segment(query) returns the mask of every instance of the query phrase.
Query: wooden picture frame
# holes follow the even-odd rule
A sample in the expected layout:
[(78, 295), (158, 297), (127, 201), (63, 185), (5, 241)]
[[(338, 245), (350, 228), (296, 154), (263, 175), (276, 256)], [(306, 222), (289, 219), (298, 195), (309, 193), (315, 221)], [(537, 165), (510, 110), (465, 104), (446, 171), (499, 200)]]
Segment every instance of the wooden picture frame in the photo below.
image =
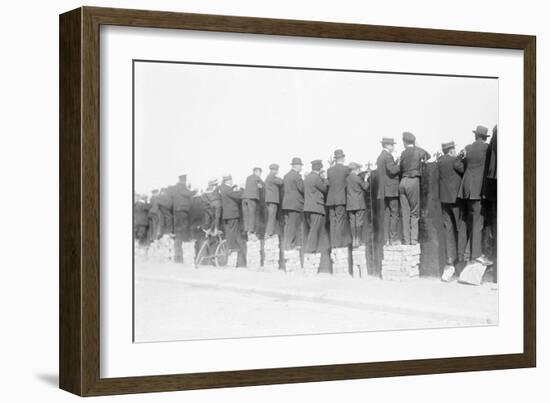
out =
[[(536, 40), (535, 36), (320, 22), (102, 8), (82, 7), (60, 15), (60, 314), (60, 388), (84, 396), (289, 383), (487, 370), (532, 367), (536, 364), (536, 75)], [(99, 79), (100, 25), (111, 25), (326, 38), (523, 50), (524, 70), (524, 263), (524, 306), (523, 353), (497, 355), (281, 368), (117, 378), (100, 378), (100, 280), (99, 276), (100, 214)]]

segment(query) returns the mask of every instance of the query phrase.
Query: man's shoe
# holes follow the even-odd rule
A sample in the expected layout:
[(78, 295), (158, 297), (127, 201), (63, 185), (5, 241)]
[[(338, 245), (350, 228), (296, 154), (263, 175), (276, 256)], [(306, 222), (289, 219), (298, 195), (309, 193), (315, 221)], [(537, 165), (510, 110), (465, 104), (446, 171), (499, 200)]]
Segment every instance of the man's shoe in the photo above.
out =
[(486, 266), (489, 266), (493, 264), (494, 263), (490, 260), (484, 255), (481, 256), (475, 259), (475, 261), (482, 264)]

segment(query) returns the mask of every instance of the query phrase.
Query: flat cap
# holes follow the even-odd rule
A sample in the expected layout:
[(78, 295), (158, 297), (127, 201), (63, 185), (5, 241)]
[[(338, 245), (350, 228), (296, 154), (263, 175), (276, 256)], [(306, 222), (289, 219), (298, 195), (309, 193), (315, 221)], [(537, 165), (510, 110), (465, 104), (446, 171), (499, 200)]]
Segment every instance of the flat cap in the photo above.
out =
[(303, 165), (301, 158), (297, 157), (294, 157), (291, 162), (291, 165)]
[(416, 137), (412, 133), (405, 131), (404, 133), (403, 131), (402, 137), (403, 141), (413, 143), (416, 139)]

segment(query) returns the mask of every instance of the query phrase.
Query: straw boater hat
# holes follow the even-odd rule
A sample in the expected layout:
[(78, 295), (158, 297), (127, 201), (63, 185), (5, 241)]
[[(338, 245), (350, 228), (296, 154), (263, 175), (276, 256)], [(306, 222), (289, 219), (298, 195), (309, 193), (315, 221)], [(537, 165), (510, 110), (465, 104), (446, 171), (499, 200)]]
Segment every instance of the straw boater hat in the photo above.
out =
[(381, 141), (382, 145), (391, 144), (396, 144), (396, 143), (393, 138), (383, 137)]
[(451, 142), (442, 143), (441, 148), (442, 146), (442, 151), (444, 151), (444, 152), (449, 149), (454, 148), (455, 148), (455, 144), (454, 141), (449, 141)]
[(297, 157), (294, 157), (291, 162), (291, 165), (303, 165), (301, 158)]
[(485, 137), (489, 137), (488, 130), (485, 126), (479, 125), (478, 125), (475, 130), (471, 131), (475, 134), (478, 135)]

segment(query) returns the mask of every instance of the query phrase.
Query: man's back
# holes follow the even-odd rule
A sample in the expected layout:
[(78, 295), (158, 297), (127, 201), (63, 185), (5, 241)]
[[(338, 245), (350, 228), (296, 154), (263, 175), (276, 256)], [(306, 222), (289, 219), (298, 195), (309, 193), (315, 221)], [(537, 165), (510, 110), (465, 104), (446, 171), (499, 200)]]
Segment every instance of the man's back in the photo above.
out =
[(275, 173), (270, 172), (267, 177), (265, 181), (265, 199), (266, 203), (275, 203), (280, 204), (280, 188), (283, 184), (283, 180), (281, 178), (277, 177)]
[(304, 199), (304, 186), (302, 178), (300, 174), (294, 170), (290, 170), (283, 178), (283, 187), (284, 191), (283, 198), (283, 203), (282, 208), (286, 210), (303, 211)]
[(327, 197), (327, 206), (346, 205), (346, 179), (350, 172), (350, 168), (342, 164), (336, 164), (327, 170), (327, 175), (328, 183), (329, 187)]
[(481, 191), (483, 183), (483, 178), (488, 144), (481, 140), (476, 140), (475, 142), (467, 146), (466, 147), (465, 170), (459, 194), (460, 198), (476, 200), (481, 198)]
[(439, 183), (439, 198), (442, 203), (455, 203), (458, 195), (462, 179), (462, 173), (464, 172), (464, 168), (462, 162), (456, 158), (447, 154), (438, 159)]
[(255, 174), (251, 174), (246, 178), (245, 187), (243, 195), (243, 199), (249, 199), (260, 200), (260, 187), (262, 186), (263, 182), (259, 176)]
[(325, 195), (327, 191), (327, 186), (319, 174), (315, 172), (312, 172), (308, 175), (307, 175), (304, 181), (304, 196), (305, 200), (304, 205), (304, 212), (312, 212), (320, 214), (325, 214)]
[(421, 148), (414, 146), (409, 146), (401, 153), (400, 162), (400, 168), (402, 177), (421, 177), (421, 170), (422, 162), (430, 158), (430, 154)]

